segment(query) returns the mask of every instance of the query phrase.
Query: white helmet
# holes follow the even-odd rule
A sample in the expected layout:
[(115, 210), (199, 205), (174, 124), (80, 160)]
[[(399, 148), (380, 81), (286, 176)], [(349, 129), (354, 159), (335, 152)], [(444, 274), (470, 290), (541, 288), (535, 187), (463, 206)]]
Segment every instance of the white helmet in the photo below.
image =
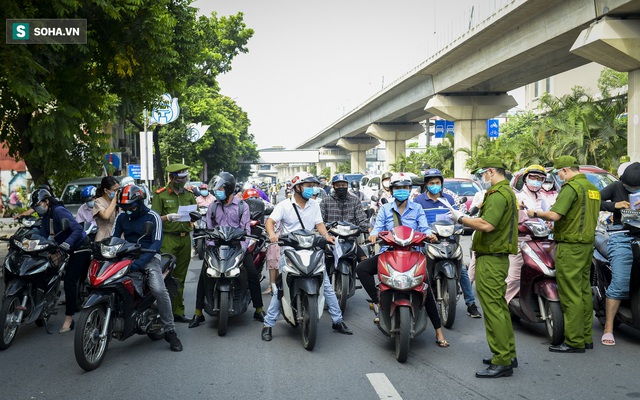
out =
[(627, 167), (633, 163), (630, 162), (626, 162), (621, 164), (620, 165), (617, 171), (619, 179), (622, 175), (623, 175)]
[(315, 183), (320, 184), (320, 182), (316, 177), (309, 173), (305, 171), (301, 171), (294, 176), (291, 181), (294, 188), (297, 185), (305, 183)]
[(253, 185), (249, 182), (245, 182), (243, 185), (242, 189), (243, 191), (249, 189), (253, 188)]
[(134, 179), (130, 176), (126, 176), (121, 179), (120, 184), (122, 187), (135, 184), (135, 183)]
[(389, 187), (391, 189), (397, 187), (407, 186), (411, 187), (412, 185), (412, 181), (410, 176), (404, 173), (395, 173), (391, 175)]

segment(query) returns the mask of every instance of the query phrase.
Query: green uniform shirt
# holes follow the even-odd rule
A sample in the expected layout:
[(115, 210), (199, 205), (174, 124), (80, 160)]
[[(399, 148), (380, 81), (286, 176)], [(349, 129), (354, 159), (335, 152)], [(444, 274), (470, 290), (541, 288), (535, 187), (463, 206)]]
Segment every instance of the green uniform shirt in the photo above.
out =
[(597, 188), (590, 182), (589, 182), (584, 174), (578, 174), (568, 180), (563, 185), (555, 203), (550, 210), (563, 216), (560, 220), (556, 221), (554, 227), (554, 240), (559, 242), (591, 244), (594, 242), (596, 225), (600, 208), (600, 194)]
[(518, 242), (517, 238), (518, 232), (517, 225), (518, 221), (517, 214), (517, 203), (515, 195), (513, 191), (510, 187), (507, 180), (502, 180), (489, 189), (485, 195), (483, 202), (480, 208), (479, 215), (481, 218), (495, 227), (494, 231), (488, 232), (475, 231), (472, 246), (472, 250), (484, 254), (507, 253), (516, 254), (518, 250)]
[[(177, 213), (180, 206), (184, 206), (196, 204), (195, 196), (191, 192), (182, 189), (179, 193), (174, 192), (168, 185), (164, 188), (157, 190), (152, 200), (152, 209), (162, 216), (173, 213)], [(165, 222), (163, 225), (163, 232), (190, 232), (193, 228), (189, 221), (179, 222)]]

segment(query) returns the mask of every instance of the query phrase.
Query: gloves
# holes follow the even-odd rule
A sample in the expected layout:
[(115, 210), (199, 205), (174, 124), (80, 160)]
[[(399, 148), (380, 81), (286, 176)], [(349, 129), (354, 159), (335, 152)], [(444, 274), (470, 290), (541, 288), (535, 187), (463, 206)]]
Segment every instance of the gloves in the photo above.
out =
[(453, 221), (456, 223), (458, 223), (458, 220), (460, 217), (466, 215), (462, 212), (457, 210), (450, 210), (452, 217)]
[(59, 245), (59, 248), (67, 253), (71, 251), (70, 245), (66, 242), (64, 242)]
[(178, 213), (171, 213), (166, 215), (168, 221), (177, 221), (179, 218), (180, 217)]

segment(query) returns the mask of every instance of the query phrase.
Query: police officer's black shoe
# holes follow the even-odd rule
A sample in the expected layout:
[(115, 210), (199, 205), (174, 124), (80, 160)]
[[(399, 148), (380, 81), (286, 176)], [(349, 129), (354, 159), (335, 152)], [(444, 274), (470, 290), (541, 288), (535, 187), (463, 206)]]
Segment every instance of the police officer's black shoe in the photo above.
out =
[(585, 345), (585, 349), (587, 349), (592, 350), (593, 348), (593, 343), (586, 343)]
[(187, 318), (183, 315), (179, 316), (174, 314), (174, 322), (181, 323), (190, 323), (191, 321), (191, 320)]
[(564, 342), (562, 344), (558, 345), (553, 345), (549, 347), (549, 351), (553, 352), (568, 353), (585, 353), (585, 349), (584, 348), (580, 348), (569, 345)]
[(258, 312), (256, 311), (253, 316), (254, 319), (260, 321), (260, 322), (264, 322), (264, 319), (266, 315), (267, 314), (263, 311)]
[(261, 336), (262, 340), (267, 341), (271, 341), (272, 339), (272, 328), (270, 327), (264, 326), (262, 330)]
[(506, 366), (491, 364), (487, 369), (476, 372), (476, 378), (495, 378), (513, 376), (513, 368), (508, 365)]
[(188, 328), (194, 328), (199, 326), (203, 323), (205, 322), (205, 317), (202, 315), (194, 315), (190, 322), (188, 326)]
[(179, 340), (175, 331), (167, 331), (169, 332), (165, 332), (165, 341), (167, 341), (170, 345), (170, 350), (173, 351), (179, 352), (183, 350), (183, 346), (180, 340)]
[(345, 321), (340, 321), (342, 322), (332, 324), (332, 329), (342, 334), (352, 335), (353, 333), (347, 326), (344, 322)]
[[(511, 367), (514, 368), (518, 368), (518, 361), (517, 357), (515, 357), (511, 359)], [(482, 360), (483, 364), (490, 365), (491, 365), (492, 357), (488, 357), (490, 358), (485, 358)]]

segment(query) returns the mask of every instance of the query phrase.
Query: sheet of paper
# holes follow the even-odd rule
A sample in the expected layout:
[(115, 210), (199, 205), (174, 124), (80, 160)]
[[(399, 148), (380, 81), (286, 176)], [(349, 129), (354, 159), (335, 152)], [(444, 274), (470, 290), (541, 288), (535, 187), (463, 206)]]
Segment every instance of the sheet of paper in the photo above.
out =
[(453, 210), (453, 208), (451, 204), (444, 198), (443, 197), (439, 197), (438, 200), (440, 202), (446, 206), (449, 210)]
[(629, 200), (631, 207), (632, 210), (636, 210), (640, 209), (640, 204), (636, 205), (636, 203), (640, 203), (640, 193), (634, 193), (629, 196)]
[(197, 210), (197, 205), (195, 204), (193, 205), (183, 206), (179, 206), (178, 212), (179, 216), (178, 222), (179, 221), (183, 221), (187, 222), (191, 220), (190, 216), (189, 215), (190, 212), (196, 212)]

